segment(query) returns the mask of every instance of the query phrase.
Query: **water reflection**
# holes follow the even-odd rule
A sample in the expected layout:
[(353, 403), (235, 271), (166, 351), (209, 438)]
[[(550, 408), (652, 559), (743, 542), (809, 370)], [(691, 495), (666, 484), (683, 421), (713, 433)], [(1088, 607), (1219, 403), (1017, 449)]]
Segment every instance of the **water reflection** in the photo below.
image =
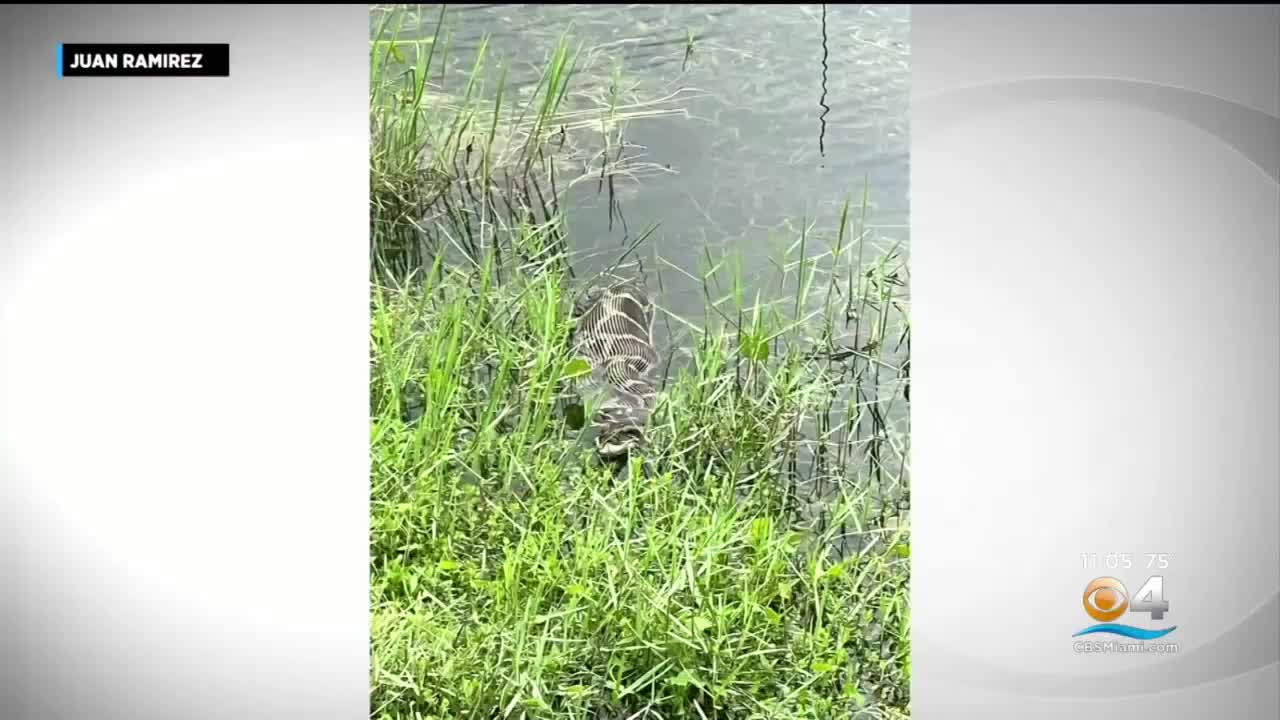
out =
[[(612, 85), (626, 115), (628, 101), (666, 114), (631, 116), (624, 123), (625, 146), (610, 149), (629, 161), (632, 172), (614, 176), (611, 188), (584, 182), (574, 185), (565, 208), (576, 248), (584, 251), (622, 247), (639, 227), (660, 226), (652, 241), (653, 252), (682, 267), (694, 267), (702, 246), (733, 247), (743, 254), (748, 273), (772, 270), (759, 251), (766, 235), (804, 217), (820, 228), (833, 227), (846, 196), (861, 196), (864, 180), (870, 184), (870, 224), (881, 247), (907, 244), (908, 190), (909, 28), (907, 8), (858, 5), (654, 5), (476, 5), (447, 8), (444, 22), (451, 32), (444, 86), (460, 87), (485, 36), (491, 57), (509, 63), (506, 81), (518, 98), (531, 93), (556, 42), (566, 33), (583, 47), (569, 105), (592, 110), (607, 102)], [(674, 308), (689, 308), (686, 302), (701, 302), (692, 289), (674, 278), (665, 301)], [(428, 37), (435, 29), (438, 7), (426, 6), (409, 32)]]

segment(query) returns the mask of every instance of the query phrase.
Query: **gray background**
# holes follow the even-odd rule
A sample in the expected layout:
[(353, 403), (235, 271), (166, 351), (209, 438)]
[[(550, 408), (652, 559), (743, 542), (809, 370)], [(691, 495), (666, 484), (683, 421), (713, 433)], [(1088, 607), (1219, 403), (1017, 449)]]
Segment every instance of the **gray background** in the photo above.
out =
[[(367, 712), (367, 10), (352, 7), (4, 8), (0, 11), (0, 143), (0, 483), (4, 496), (4, 718), (360, 718)], [(1276, 717), (1277, 701), (1277, 280), (1280, 17), (1275, 7), (956, 7), (913, 7), (913, 242), (914, 712), (917, 717), (1074, 717), (1093, 710), (1158, 717)], [(1090, 623), (1080, 606), (1085, 552), (1170, 553), (1166, 581), (1177, 656), (1077, 656), (1070, 634)], [(55, 79), (55, 42), (231, 42), (231, 79)], [(1149, 573), (1137, 568), (1116, 572), (1133, 590)]]
[[(1277, 187), (1280, 127), (1280, 15), (1276, 7), (918, 6), (913, 8), (912, 232), (913, 236), (913, 711), (921, 717), (1277, 717), (1277, 531), (1278, 477), (1280, 202)], [(1118, 620), (1143, 627), (1178, 626), (1165, 640), (1180, 643), (1177, 655), (1076, 655), (1071, 634), (1095, 622), (1084, 613), (1080, 596), (1091, 578), (1114, 574), (1134, 593), (1150, 574), (1164, 574), (1169, 611), (1161, 623), (1130, 614)], [(1080, 554), (1132, 553), (1133, 568), (1085, 570)], [(1147, 571), (1145, 553), (1168, 553), (1169, 568)]]
[[(4, 544), (0, 719), (356, 719), (368, 715), (368, 307), (366, 283), (368, 218), (367, 7), (0, 7), (0, 421), (0, 485)], [(231, 78), (56, 78), (55, 45), (60, 42), (230, 42)]]

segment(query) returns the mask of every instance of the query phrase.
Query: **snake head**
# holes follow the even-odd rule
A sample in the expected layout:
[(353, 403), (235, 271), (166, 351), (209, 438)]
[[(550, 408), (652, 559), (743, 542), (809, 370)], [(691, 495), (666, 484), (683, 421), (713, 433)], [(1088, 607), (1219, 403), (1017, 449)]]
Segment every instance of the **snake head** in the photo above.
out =
[(641, 432), (638, 428), (626, 428), (606, 435), (599, 436), (596, 441), (597, 452), (603, 458), (609, 460), (623, 460), (627, 458), (631, 451), (639, 447), (645, 441)]

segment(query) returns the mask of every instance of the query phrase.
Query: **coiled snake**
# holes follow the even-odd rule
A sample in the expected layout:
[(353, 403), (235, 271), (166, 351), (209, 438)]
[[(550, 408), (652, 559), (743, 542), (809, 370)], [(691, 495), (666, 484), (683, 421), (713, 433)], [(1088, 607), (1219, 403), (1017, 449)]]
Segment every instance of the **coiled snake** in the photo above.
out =
[(581, 381), (581, 388), (596, 398), (598, 409), (591, 421), (596, 434), (595, 443), (597, 452), (603, 458), (611, 460), (623, 459), (646, 442), (645, 428), (657, 397), (656, 370), (661, 359), (654, 343), (655, 306), (643, 287), (634, 281), (625, 281), (608, 286), (593, 288), (575, 303), (573, 312), (575, 323), (573, 346), (575, 356), (586, 360), (592, 368), (590, 374)]

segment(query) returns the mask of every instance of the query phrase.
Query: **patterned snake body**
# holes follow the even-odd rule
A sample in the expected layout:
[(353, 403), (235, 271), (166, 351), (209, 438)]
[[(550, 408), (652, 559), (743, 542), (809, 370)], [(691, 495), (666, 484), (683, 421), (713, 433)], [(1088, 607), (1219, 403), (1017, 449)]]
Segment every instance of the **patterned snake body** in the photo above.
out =
[(593, 289), (575, 304), (574, 353), (592, 366), (590, 376), (583, 383), (590, 394), (600, 397), (599, 408), (592, 420), (598, 454), (607, 459), (621, 459), (645, 443), (645, 428), (657, 397), (656, 371), (660, 360), (654, 341), (655, 306), (642, 286), (633, 282), (623, 282), (611, 286)]

